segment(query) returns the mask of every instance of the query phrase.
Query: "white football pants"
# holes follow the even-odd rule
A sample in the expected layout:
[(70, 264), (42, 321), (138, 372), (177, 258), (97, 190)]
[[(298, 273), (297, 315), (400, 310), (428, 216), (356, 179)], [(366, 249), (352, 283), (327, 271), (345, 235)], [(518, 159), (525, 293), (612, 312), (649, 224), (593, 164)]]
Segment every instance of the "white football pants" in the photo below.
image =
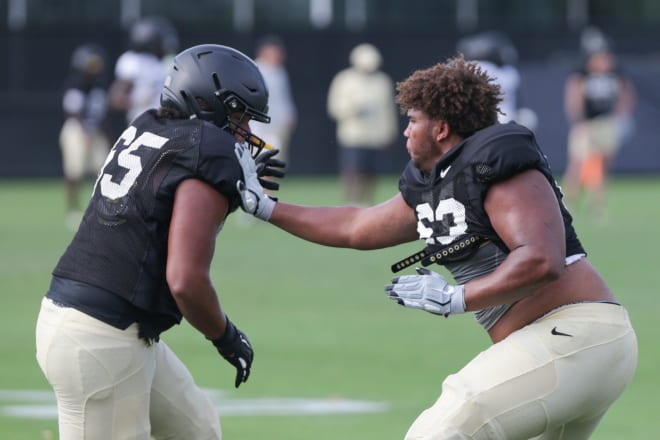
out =
[(37, 362), (53, 388), (57, 399), (59, 432), (60, 440), (124, 440), (175, 439), (188, 440), (192, 439), (217, 440), (222, 438), (219, 417), (211, 401), (195, 383), (189, 371), (162, 340), (149, 346), (139, 338), (137, 323), (124, 330), (115, 328), (74, 309), (57, 306), (50, 300), (44, 297), (37, 322), (36, 331)]
[(604, 303), (579, 303), (558, 308), (482, 352), (457, 373), (449, 376), (444, 381), (440, 398), (419, 416), (407, 433), (405, 440), (582, 440), (590, 437), (604, 414), (631, 381), (637, 364), (637, 340), (626, 311), (622, 306)]

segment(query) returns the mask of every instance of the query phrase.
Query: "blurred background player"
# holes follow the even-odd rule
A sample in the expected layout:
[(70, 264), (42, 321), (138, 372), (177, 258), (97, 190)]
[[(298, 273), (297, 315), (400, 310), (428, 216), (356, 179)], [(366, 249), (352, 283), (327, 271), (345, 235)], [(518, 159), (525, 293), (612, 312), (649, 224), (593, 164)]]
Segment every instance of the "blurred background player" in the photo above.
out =
[(384, 150), (392, 146), (398, 134), (398, 117), (394, 99), (394, 85), (389, 75), (380, 70), (382, 57), (378, 49), (372, 44), (362, 43), (351, 50), (349, 58), (351, 66), (337, 73), (330, 83), (327, 101), (328, 114), (336, 121), (336, 135), (340, 150), (340, 174), (345, 203), (363, 206), (372, 204), (376, 180)]
[(289, 77), (285, 66), (286, 58), (286, 49), (283, 41), (279, 36), (269, 35), (264, 37), (258, 42), (255, 57), (255, 62), (264, 78), (269, 92), (269, 113), (272, 121), (268, 124), (254, 122), (251, 127), (253, 133), (280, 150), (277, 157), (287, 163), (289, 152), (289, 143), (297, 122), (297, 110), (292, 96)]
[(103, 164), (109, 149), (109, 141), (104, 125), (106, 113), (108, 80), (107, 73), (107, 57), (105, 52), (99, 45), (89, 43), (81, 45), (74, 50), (71, 59), (70, 71), (66, 80), (62, 105), (65, 117), (59, 138), (66, 189), (66, 226), (73, 231), (78, 227), (82, 215), (79, 202), (80, 187), (85, 177), (95, 176)]
[[(257, 43), (254, 60), (263, 77), (269, 92), (269, 115), (271, 119), (270, 123), (266, 124), (255, 121), (251, 121), (251, 130), (256, 135), (279, 150), (278, 159), (288, 163), (290, 140), (297, 123), (297, 110), (292, 95), (289, 77), (285, 64), (287, 55), (284, 41), (277, 35), (272, 34), (262, 37)], [(254, 217), (248, 215), (241, 211), (237, 217), (240, 226), (248, 227), (254, 224)]]
[(162, 36), (162, 49), (161, 62), (163, 65), (166, 72), (168, 73), (173, 64), (173, 60), (180, 50), (180, 43), (178, 31), (171, 21), (161, 16), (155, 16), (150, 19), (158, 23)]
[(508, 36), (501, 32), (495, 31), (487, 31), (462, 38), (457, 45), (457, 51), (463, 54), (466, 60), (477, 62), (481, 68), (499, 84), (502, 95), (502, 100), (500, 104), (500, 112), (498, 119), (500, 123), (514, 121), (532, 130), (536, 129), (538, 122), (536, 114), (533, 110), (521, 106), (521, 76), (517, 67), (518, 57), (517, 50)]
[(134, 118), (146, 110), (160, 107), (160, 95), (173, 54), (178, 48), (178, 36), (174, 27), (166, 18), (158, 16), (141, 18), (131, 26), (129, 37), (129, 49), (118, 57), (115, 67), (115, 79), (111, 86), (109, 96), (110, 104), (114, 110), (125, 113), (126, 121), (130, 123)]
[(588, 207), (597, 218), (603, 218), (605, 207), (605, 189), (608, 170), (622, 144), (632, 129), (632, 113), (635, 102), (635, 92), (633, 84), (620, 70), (608, 39), (602, 32), (595, 28), (587, 28), (581, 35), (582, 65), (566, 79), (564, 101), (566, 116), (570, 125), (568, 139), (568, 162), (564, 177), (563, 185), (568, 203), (577, 204), (581, 189), (586, 191)]

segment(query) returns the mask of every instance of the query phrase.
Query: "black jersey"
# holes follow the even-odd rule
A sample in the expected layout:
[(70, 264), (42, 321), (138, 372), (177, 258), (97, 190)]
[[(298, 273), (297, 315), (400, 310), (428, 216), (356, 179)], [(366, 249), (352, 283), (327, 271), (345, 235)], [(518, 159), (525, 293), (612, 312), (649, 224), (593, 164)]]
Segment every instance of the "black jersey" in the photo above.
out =
[(67, 117), (74, 116), (79, 118), (84, 123), (86, 127), (97, 128), (101, 126), (106, 115), (106, 92), (107, 86), (103, 77), (90, 75), (85, 75), (79, 72), (73, 72), (67, 79), (65, 86), (63, 100), (63, 109), (64, 113)]
[(161, 323), (157, 333), (180, 321), (182, 316), (171, 294), (166, 279), (167, 241), (175, 192), (180, 182), (191, 177), (206, 182), (227, 198), (231, 212), (239, 207), (240, 197), (236, 189), (236, 181), (242, 178), (242, 171), (234, 152), (235, 140), (231, 135), (208, 122), (196, 119), (176, 120), (156, 118), (153, 110), (140, 115), (122, 134), (112, 149), (96, 182), (91, 199), (75, 237), (53, 271), (54, 276), (94, 286), (119, 296)]
[(407, 204), (416, 211), (418, 235), (431, 247), (450, 246), (456, 243), (470, 243), (470, 238), (475, 237), (492, 241), (508, 254), (508, 250), (492, 226), (484, 207), (485, 196), (491, 185), (529, 169), (536, 169), (542, 172), (550, 183), (558, 200), (565, 226), (567, 255), (585, 253), (572, 226), (572, 217), (562, 203), (562, 194), (552, 175), (547, 159), (537, 144), (533, 133), (524, 127), (513, 123), (494, 125), (481, 130), (464, 140), (447, 153), (436, 165), (432, 173), (428, 175), (423, 173), (410, 162), (405, 169), (399, 181), (399, 189)]
[(621, 85), (622, 77), (616, 72), (598, 73), (591, 73), (585, 72), (583, 76), (584, 102), (585, 116), (588, 119), (592, 119), (602, 115), (605, 115), (613, 112), (617, 101), (621, 92)]

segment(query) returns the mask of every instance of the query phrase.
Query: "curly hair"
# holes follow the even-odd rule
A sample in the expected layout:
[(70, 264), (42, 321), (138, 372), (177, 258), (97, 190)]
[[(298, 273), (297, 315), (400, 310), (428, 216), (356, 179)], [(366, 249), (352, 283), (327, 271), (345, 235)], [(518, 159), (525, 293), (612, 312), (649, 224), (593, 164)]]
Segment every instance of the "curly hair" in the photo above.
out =
[(497, 122), (499, 110), (498, 105), (502, 100), (500, 86), (475, 63), (468, 62), (460, 55), (426, 69), (416, 71), (403, 81), (396, 84), (397, 94), (396, 99), (402, 114), (412, 109), (424, 112), (432, 119), (445, 120), (454, 132), (463, 137), (467, 137), (479, 130)]

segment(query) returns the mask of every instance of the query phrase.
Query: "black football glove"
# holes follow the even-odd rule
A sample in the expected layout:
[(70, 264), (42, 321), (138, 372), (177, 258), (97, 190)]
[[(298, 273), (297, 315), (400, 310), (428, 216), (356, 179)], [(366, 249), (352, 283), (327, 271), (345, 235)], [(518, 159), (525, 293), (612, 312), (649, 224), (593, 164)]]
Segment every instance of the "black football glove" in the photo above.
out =
[(237, 372), (235, 382), (235, 387), (238, 388), (241, 383), (246, 382), (250, 374), (250, 370), (254, 355), (251, 345), (244, 333), (237, 329), (235, 325), (227, 318), (227, 324), (225, 332), (220, 338), (212, 341), (213, 344), (217, 349), (221, 356), (236, 368)]
[(284, 169), (286, 165), (285, 162), (273, 157), (281, 150), (277, 149), (273, 149), (271, 150), (265, 150), (255, 158), (256, 169), (259, 181), (263, 188), (274, 191), (279, 189), (279, 183), (269, 179), (263, 179), (263, 177), (271, 177), (282, 178), (285, 174)]

